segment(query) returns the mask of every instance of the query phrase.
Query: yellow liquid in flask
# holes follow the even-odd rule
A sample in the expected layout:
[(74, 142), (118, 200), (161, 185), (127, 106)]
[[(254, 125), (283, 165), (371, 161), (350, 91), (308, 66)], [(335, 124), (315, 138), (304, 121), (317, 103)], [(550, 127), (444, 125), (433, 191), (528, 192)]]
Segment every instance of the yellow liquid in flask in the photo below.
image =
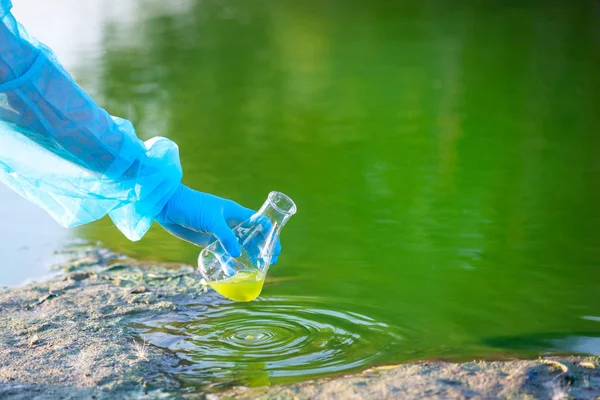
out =
[(238, 271), (233, 277), (223, 280), (208, 283), (210, 287), (223, 296), (229, 299), (240, 302), (248, 302), (254, 300), (261, 292), (264, 282), (265, 276), (261, 271), (257, 270), (247, 271)]

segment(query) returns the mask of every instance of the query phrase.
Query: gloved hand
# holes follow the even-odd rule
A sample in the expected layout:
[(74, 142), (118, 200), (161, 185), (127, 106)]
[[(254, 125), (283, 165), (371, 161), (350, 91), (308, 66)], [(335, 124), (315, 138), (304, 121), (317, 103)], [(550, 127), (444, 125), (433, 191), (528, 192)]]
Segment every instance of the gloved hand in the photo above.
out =
[[(203, 247), (218, 239), (229, 254), (234, 257), (239, 257), (241, 253), (240, 244), (231, 229), (240, 223), (249, 218), (255, 213), (253, 210), (246, 208), (231, 200), (225, 199), (209, 194), (196, 191), (181, 184), (159, 215), (154, 218), (163, 228), (173, 235), (181, 239)], [(271, 263), (276, 264), (281, 247), (278, 242)]]

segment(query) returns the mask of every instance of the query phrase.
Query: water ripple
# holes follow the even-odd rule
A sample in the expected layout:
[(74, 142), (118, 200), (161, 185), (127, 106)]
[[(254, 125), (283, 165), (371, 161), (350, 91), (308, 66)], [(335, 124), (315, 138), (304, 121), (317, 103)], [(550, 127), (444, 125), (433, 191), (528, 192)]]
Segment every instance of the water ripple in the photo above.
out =
[(185, 382), (197, 386), (264, 385), (308, 378), (363, 368), (375, 363), (402, 340), (399, 330), (365, 315), (347, 311), (328, 309), (323, 301), (304, 297), (288, 297), (284, 298), (260, 298), (249, 304), (222, 302), (210, 306), (202, 305), (201, 309), (194, 307), (176, 316), (144, 321), (139, 326), (140, 336), (154, 345), (170, 350), (179, 356), (181, 363), (173, 373)]

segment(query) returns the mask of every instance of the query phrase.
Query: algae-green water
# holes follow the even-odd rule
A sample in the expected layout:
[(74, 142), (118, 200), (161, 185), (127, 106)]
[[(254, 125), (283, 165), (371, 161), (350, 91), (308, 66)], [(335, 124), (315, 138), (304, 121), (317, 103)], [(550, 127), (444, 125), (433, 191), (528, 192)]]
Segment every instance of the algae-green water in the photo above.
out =
[[(278, 264), (271, 269), (260, 299), (248, 304), (231, 303), (210, 292), (170, 317), (140, 322), (139, 335), (154, 345), (173, 351), (181, 359), (171, 372), (188, 386), (219, 389), (233, 384), (260, 385), (283, 383), (364, 369), (370, 366), (433, 358), (457, 360), (525, 356), (562, 352), (600, 355), (600, 8), (598, 1), (342, 1), (192, 0), (164, 5), (131, 1), (128, 17), (109, 19), (102, 27), (97, 53), (73, 68), (81, 82), (111, 113), (131, 119), (143, 139), (162, 134), (179, 143), (186, 185), (258, 208), (272, 189), (291, 195), (299, 210), (282, 232), (283, 250)], [(129, 243), (107, 220), (76, 230), (77, 235), (140, 259), (195, 263), (200, 249), (169, 236), (156, 225), (140, 243)]]

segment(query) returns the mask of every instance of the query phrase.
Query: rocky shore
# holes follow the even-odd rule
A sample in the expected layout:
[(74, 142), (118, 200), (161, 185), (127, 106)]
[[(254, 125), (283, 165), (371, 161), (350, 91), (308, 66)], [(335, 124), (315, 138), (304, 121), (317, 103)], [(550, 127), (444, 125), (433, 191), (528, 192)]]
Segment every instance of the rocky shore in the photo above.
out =
[(131, 322), (144, 316), (176, 312), (183, 305), (204, 294), (204, 288), (190, 266), (150, 265), (123, 258), (108, 251), (96, 248), (84, 248), (73, 252), (72, 258), (63, 265), (64, 274), (52, 280), (16, 288), (0, 289), (0, 398), (23, 399), (205, 398), (318, 399), (441, 398), (446, 399), (481, 398), (544, 398), (551, 399), (574, 398), (600, 398), (600, 359), (592, 357), (567, 357), (491, 362), (448, 363), (444, 362), (424, 362), (374, 368), (359, 374), (268, 388), (239, 388), (219, 395), (191, 392), (181, 388), (177, 378), (166, 373), (179, 363), (177, 357), (140, 341)]

